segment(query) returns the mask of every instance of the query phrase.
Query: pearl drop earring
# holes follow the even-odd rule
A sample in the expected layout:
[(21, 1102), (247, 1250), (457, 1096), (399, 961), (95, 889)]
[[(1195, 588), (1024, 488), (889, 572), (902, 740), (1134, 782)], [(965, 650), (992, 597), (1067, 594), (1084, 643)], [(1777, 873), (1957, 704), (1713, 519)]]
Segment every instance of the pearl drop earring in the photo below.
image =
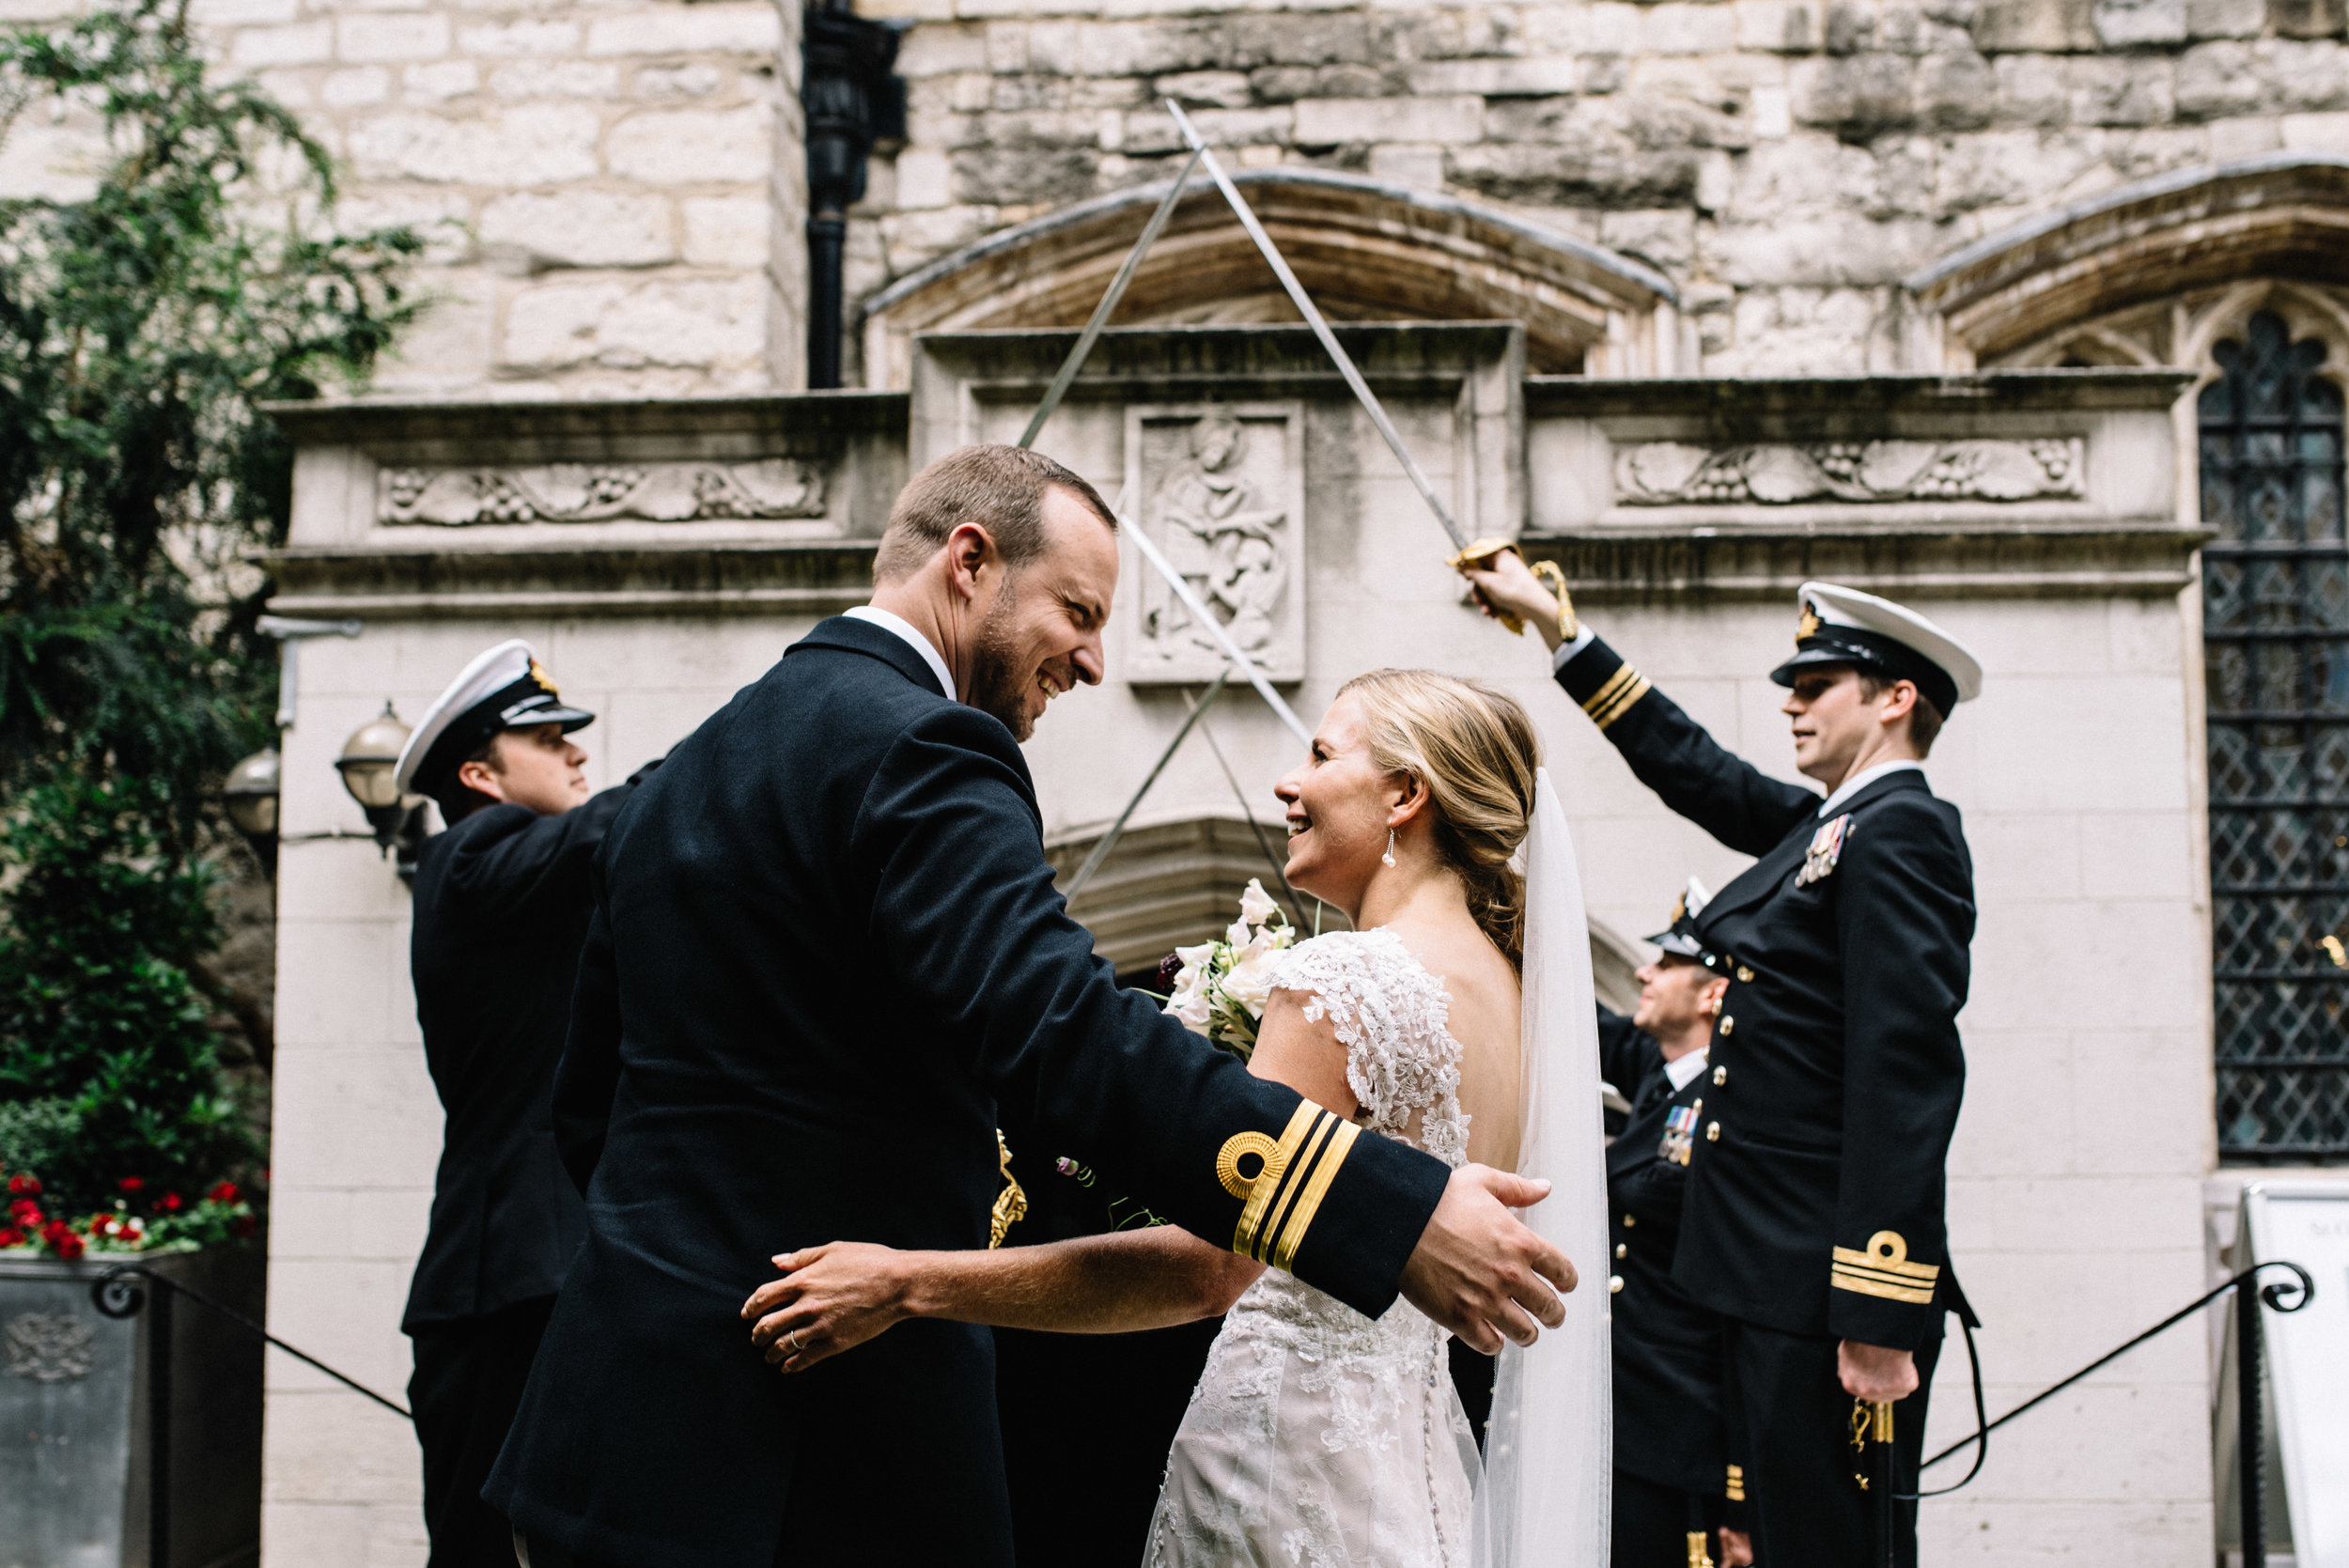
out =
[(1381, 858), (1383, 864), (1389, 867), (1396, 866), (1393, 851), (1395, 837), (1394, 831), (1391, 827), (1389, 846)]

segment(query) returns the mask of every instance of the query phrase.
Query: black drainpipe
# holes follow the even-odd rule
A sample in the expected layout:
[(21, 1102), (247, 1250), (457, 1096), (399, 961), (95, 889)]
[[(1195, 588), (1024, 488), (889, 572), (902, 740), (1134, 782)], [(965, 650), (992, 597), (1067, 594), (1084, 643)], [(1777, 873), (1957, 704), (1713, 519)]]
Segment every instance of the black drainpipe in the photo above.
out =
[(905, 116), (904, 82), (892, 74), (899, 33), (889, 25), (855, 17), (848, 0), (828, 0), (804, 11), (802, 95), (808, 181), (810, 275), (808, 334), (808, 386), (818, 390), (841, 385), (843, 314), (842, 272), (848, 210), (865, 194), (867, 158), (877, 144), (903, 140)]

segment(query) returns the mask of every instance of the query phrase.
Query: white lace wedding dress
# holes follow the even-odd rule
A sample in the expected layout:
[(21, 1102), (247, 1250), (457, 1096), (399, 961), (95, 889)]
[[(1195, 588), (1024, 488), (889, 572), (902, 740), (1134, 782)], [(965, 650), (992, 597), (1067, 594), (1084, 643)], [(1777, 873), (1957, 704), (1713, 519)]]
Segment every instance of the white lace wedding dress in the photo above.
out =
[[(1445, 1331), (1403, 1299), (1374, 1321), (1283, 1272), (1268, 1269), (1227, 1315), (1174, 1441), (1152, 1527), (1144, 1568), (1466, 1568), (1470, 1560), (1473, 1485), (1479, 1462), (1470, 1429), (1449, 1375)], [(1366, 1129), (1413, 1143), (1455, 1168), (1467, 1159), (1469, 1118), (1457, 1100), (1459, 1046), (1447, 1031), (1449, 995), (1392, 931), (1378, 929), (1317, 936), (1283, 955), (1271, 985), (1312, 995), (1306, 1016), (1330, 1018), (1347, 1053), (1347, 1081), (1364, 1109)]]

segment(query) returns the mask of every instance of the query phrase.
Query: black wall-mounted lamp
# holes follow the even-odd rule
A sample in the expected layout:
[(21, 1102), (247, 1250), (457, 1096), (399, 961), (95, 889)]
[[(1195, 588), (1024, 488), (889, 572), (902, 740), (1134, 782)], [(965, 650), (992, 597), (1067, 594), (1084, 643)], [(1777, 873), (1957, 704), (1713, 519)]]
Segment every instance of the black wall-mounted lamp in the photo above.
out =
[(381, 849), (387, 854), (397, 851), (396, 865), (403, 880), (412, 879), (424, 832), (425, 798), (402, 793), (395, 780), (396, 767), (412, 731), (397, 716), (387, 699), (382, 713), (351, 734), (335, 764), (348, 792), (362, 807)]
[(280, 753), (272, 746), (242, 758), (228, 772), (221, 792), (227, 815), (250, 846), (268, 876), (273, 877), (276, 862), (281, 770)]

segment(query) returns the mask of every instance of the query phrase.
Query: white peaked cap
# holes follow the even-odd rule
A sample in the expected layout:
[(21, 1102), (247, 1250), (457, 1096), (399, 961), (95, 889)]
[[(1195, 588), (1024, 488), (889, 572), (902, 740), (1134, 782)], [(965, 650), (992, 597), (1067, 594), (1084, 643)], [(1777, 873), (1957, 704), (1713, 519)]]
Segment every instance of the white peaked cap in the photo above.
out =
[(1971, 650), (1938, 625), (1906, 607), (1863, 591), (1827, 582), (1807, 582), (1797, 592), (1802, 614), (1797, 636), (1797, 654), (1772, 674), (1781, 686), (1791, 684), (1792, 672), (1804, 665), (1843, 663), (1872, 667), (1893, 677), (1911, 679), (1945, 716), (1953, 703), (1973, 700), (1983, 686), (1981, 661)]
[(592, 722), (594, 714), (561, 703), (552, 679), (522, 639), (514, 639), (497, 644), (474, 658), (436, 700), (407, 742), (396, 767), (395, 781), (400, 791), (428, 793), (442, 785), (436, 774), (454, 772), (455, 767), (490, 737), (506, 729), (557, 723), (568, 733)]

